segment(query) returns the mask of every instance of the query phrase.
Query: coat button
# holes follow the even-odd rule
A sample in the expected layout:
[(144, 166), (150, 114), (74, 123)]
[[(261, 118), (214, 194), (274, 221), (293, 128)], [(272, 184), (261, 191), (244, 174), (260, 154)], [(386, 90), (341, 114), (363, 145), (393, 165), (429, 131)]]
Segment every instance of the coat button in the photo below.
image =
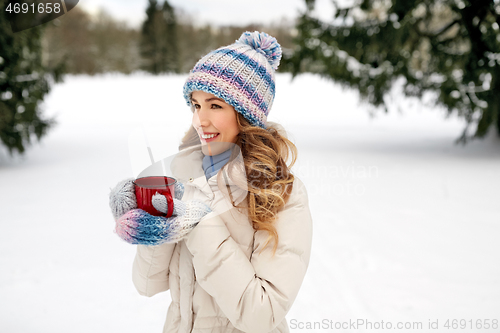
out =
[(190, 177), (189, 180), (189, 182), (193, 182), (194, 178), (192, 177)]

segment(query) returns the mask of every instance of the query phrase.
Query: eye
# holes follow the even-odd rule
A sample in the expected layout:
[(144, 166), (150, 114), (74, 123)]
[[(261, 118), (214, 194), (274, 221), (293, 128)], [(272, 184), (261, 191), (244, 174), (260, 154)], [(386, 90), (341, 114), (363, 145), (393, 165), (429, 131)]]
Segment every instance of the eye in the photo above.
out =
[(211, 107), (211, 108), (216, 109), (220, 109), (223, 107), (221, 106), (216, 104), (212, 104)]
[(192, 108), (194, 112), (195, 109), (199, 109), (200, 107), (200, 105), (198, 104), (192, 103)]

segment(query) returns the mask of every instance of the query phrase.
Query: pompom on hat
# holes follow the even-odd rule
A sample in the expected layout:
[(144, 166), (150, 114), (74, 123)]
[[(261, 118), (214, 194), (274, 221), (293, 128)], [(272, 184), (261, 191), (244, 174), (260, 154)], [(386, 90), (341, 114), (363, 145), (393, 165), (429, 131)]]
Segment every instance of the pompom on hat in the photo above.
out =
[(275, 80), (274, 71), (278, 68), (282, 54), (281, 46), (275, 38), (263, 32), (244, 32), (235, 43), (212, 51), (199, 60), (195, 66), (190, 72), (183, 89), (184, 98), (189, 106), (191, 106), (191, 92), (196, 91), (203, 91), (214, 95), (234, 107), (236, 111), (243, 115), (252, 125), (266, 128), (267, 118), (275, 97)]

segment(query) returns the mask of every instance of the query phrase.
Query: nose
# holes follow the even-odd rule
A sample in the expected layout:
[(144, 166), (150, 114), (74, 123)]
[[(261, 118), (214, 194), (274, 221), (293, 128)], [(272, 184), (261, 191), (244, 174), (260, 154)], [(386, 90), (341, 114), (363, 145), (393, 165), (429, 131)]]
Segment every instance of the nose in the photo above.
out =
[(201, 109), (195, 110), (195, 111), (193, 115), (193, 125), (196, 127), (206, 127), (210, 125), (210, 123), (209, 112), (202, 107), (199, 108)]

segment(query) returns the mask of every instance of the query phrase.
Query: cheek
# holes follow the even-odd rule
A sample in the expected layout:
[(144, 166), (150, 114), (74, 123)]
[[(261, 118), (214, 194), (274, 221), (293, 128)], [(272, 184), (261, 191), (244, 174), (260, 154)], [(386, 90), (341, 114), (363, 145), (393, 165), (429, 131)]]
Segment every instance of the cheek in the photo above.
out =
[(236, 119), (237, 118), (234, 118), (231, 125), (232, 131), (234, 135), (237, 135), (239, 132), (238, 125)]
[(219, 125), (221, 129), (223, 128), (225, 133), (229, 135), (235, 135), (239, 132), (237, 122), (235, 117), (229, 116), (231, 117), (226, 117), (219, 122)]

